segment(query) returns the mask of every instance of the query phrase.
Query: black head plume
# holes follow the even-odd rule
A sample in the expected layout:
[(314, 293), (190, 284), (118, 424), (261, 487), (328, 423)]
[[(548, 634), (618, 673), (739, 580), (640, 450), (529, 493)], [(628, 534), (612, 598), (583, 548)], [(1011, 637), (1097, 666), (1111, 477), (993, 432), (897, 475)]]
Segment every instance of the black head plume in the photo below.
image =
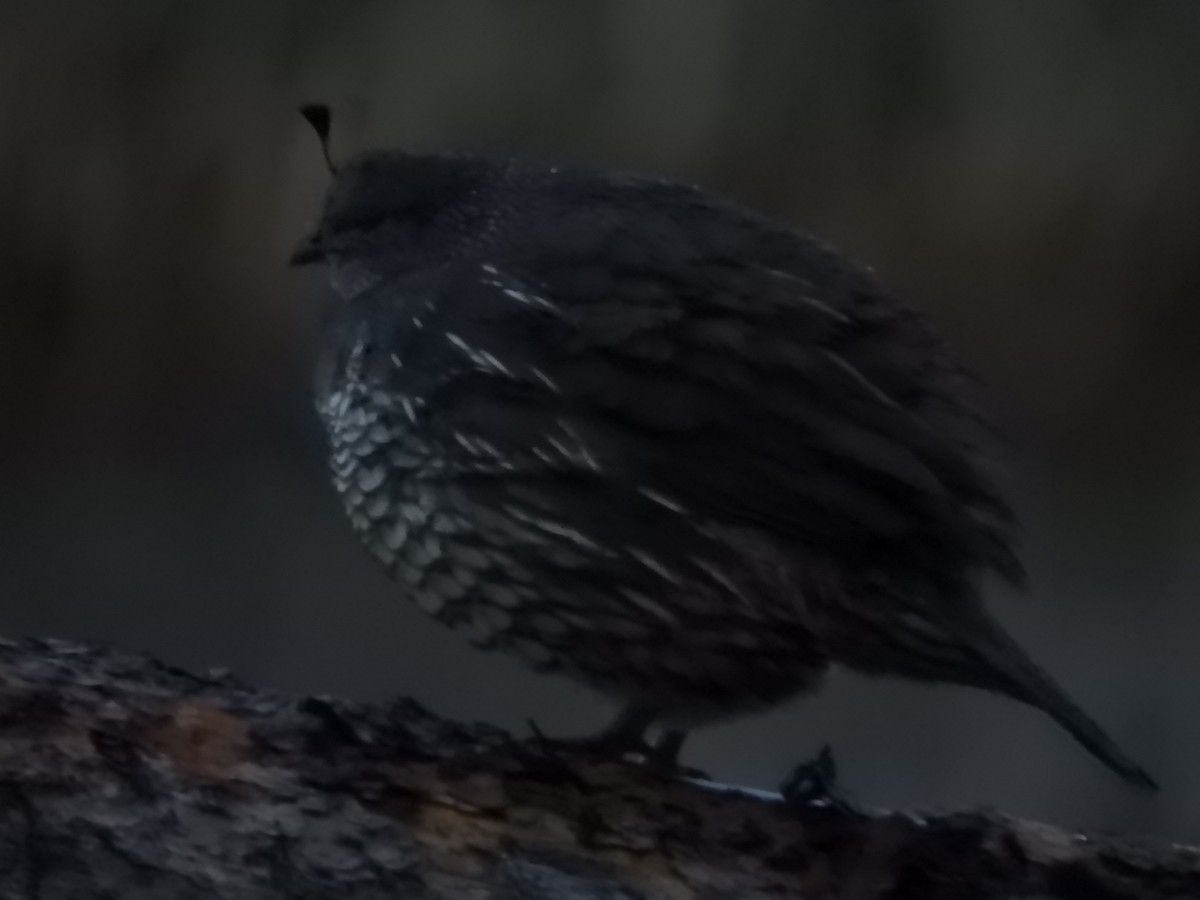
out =
[(318, 227), (290, 258), (293, 265), (374, 256), (386, 257), (393, 270), (405, 258), (413, 266), (433, 255), (449, 253), (468, 238), (479, 239), (498, 213), (490, 205), (490, 194), (501, 176), (499, 164), (490, 158), (459, 154), (413, 154), (400, 150), (363, 152), (334, 166), (327, 147), (331, 118), (329, 108), (322, 104), (305, 104), (299, 110), (319, 135), (331, 175)]
[(328, 169), (332, 173), (338, 171), (332, 161), (329, 148), (329, 138), (331, 126), (331, 110), (327, 105), (318, 103), (308, 103), (300, 106), (299, 111), (314, 129), (321, 143), (322, 153)]

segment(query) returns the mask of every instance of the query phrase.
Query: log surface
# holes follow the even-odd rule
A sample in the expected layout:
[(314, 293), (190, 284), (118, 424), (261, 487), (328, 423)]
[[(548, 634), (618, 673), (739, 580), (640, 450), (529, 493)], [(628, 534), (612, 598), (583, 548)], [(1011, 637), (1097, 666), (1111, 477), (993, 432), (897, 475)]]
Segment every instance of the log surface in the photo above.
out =
[(945, 815), (870, 814), (816, 806), (795, 809), (772, 795), (658, 776), (634, 765), (563, 757), (489, 726), (444, 721), (406, 699), (383, 707), (257, 690), (224, 673), (197, 675), (166, 666), (147, 657), (51, 640), (0, 642), (0, 897), (20, 900), (206, 898), (477, 898), (481, 900), (681, 900), (687, 898), (898, 900), (1049, 898), (1092, 900), (1200, 897), (1200, 850), (1136, 839), (1077, 834), (988, 812)]

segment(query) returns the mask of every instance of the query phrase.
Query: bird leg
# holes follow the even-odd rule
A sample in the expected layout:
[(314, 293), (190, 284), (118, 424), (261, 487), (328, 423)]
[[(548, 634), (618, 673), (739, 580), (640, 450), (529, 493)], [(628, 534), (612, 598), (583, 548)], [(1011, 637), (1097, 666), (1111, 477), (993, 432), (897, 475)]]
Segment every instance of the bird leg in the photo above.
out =
[(709, 774), (702, 770), (681, 764), (678, 757), (689, 732), (679, 729), (666, 729), (654, 744), (647, 755), (647, 762), (650, 767), (669, 777), (682, 777), (707, 781), (712, 780)]
[(552, 752), (557, 750), (594, 756), (603, 759), (620, 759), (629, 755), (640, 756), (649, 768), (663, 775), (709, 779), (703, 771), (679, 765), (678, 757), (687, 735), (687, 731), (667, 729), (653, 744), (646, 739), (645, 733), (658, 716), (653, 710), (631, 703), (624, 707), (614, 720), (598, 734), (576, 738), (548, 738), (531, 722), (537, 740), (544, 751)]
[(646, 741), (645, 734), (655, 718), (654, 712), (632, 703), (625, 706), (609, 725), (595, 735), (573, 738), (550, 738), (543, 735), (534, 723), (530, 723), (538, 741), (545, 749), (552, 750), (556, 749), (596, 756), (603, 758), (619, 758), (629, 754), (637, 754), (651, 758), (657, 750)]
[(837, 783), (837, 765), (830, 746), (826, 743), (814, 758), (798, 765), (780, 788), (780, 792), (789, 805), (802, 808), (819, 807), (845, 812), (855, 812), (860, 811)]
[(665, 730), (650, 750), (649, 757), (653, 763), (666, 769), (679, 769), (679, 755), (688, 733), (683, 730)]

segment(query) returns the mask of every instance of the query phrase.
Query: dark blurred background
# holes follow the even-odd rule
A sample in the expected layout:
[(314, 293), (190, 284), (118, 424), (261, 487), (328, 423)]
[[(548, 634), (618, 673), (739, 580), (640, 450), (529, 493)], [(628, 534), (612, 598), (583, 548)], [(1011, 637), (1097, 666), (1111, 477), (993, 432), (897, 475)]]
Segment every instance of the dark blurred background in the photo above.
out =
[(794, 762), (832, 741), (848, 788), (871, 804), (940, 808), (985, 804), (1058, 822), (1200, 839), (1200, 726), (1197, 721), (1200, 627), (1200, 3), (1181, 2), (826, 2), (703, 0), (342, 2), (0, 2), (0, 632), (106, 640), (193, 667), (228, 666), (261, 685), (366, 698), (413, 695), (440, 713), (563, 734), (596, 727), (608, 709), (579, 687), (526, 673), (515, 661), (477, 653), (412, 609), (352, 537), (325, 477), (321, 438), (308, 401), (320, 275), (286, 270), (287, 251), (313, 220), (326, 179), (316, 141), (294, 107), (315, 98), (335, 105), (335, 154), (376, 146), (505, 147), (699, 180), (819, 233), (871, 265), (938, 324), (987, 382), (1013, 440), (1012, 465), (1036, 596), (991, 598), (1022, 641), (1165, 785), (1155, 798), (1128, 790), (1041, 715), (983, 693), (839, 677), (824, 696), (698, 735), (688, 759), (722, 779), (772, 788)]

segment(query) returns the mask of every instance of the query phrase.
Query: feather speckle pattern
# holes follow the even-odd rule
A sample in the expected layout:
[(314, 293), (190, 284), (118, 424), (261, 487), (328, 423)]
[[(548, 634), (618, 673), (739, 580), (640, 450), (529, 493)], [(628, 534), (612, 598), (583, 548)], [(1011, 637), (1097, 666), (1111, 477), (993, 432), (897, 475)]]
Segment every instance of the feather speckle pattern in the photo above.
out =
[(387, 153), (360, 156), (336, 170), (319, 227), (296, 258), (328, 265), (335, 293), (317, 394), (336, 488), (361, 539), (421, 609), (483, 646), (512, 652), (540, 670), (563, 672), (627, 703), (621, 728), (685, 727), (773, 705), (817, 687), (830, 666), (997, 691), (1047, 711), (1099, 758), (1134, 784), (1150, 780), (986, 615), (976, 585), (988, 571), (1020, 587), (1025, 577), (1013, 545), (1014, 515), (995, 483), (991, 450), (995, 440), (972, 383), (928, 325), (866, 272), (810, 238), (699, 188), (636, 176), (473, 156)]

